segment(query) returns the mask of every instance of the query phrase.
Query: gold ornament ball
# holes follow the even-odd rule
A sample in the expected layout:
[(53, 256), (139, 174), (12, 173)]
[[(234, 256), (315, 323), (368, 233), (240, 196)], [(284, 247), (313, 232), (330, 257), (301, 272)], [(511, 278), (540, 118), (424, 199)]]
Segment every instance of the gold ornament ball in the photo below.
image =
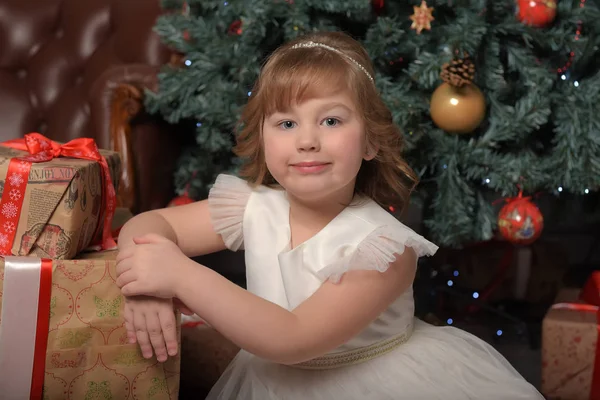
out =
[(460, 87), (444, 82), (434, 92), (431, 98), (430, 105), (430, 114), (432, 119), (437, 126), (445, 131), (452, 133), (467, 133), (471, 132), (477, 128), (485, 117), (486, 107), (485, 99), (483, 94), (478, 87), (471, 83)]

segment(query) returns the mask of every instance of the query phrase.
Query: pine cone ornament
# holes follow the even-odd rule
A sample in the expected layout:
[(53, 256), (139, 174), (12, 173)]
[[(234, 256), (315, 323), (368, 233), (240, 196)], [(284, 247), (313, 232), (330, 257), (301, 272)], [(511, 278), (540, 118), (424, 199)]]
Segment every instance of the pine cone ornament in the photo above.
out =
[(442, 80), (456, 87), (461, 87), (472, 82), (475, 74), (475, 65), (467, 56), (466, 58), (453, 60), (449, 63), (443, 64), (440, 76)]

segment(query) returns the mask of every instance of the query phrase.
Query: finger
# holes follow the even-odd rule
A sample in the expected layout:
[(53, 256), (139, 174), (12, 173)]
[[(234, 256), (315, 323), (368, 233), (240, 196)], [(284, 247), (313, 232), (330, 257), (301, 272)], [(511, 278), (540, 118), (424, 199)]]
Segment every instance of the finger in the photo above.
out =
[(133, 256), (136, 247), (131, 245), (122, 250), (119, 250), (117, 255), (115, 259), (117, 263), (118, 263), (124, 260)]
[(125, 326), (129, 343), (132, 344), (136, 343), (136, 335), (134, 326), (133, 321), (134, 317), (133, 316), (133, 311), (130, 304), (126, 302), (124, 310)]
[(174, 313), (167, 307), (161, 307), (161, 310), (159, 312), (159, 318), (164, 339), (169, 356), (176, 356), (178, 349), (178, 345), (176, 327), (176, 321)]
[(117, 276), (118, 276), (130, 270), (131, 270), (133, 262), (132, 264), (132, 259), (130, 258), (116, 263), (116, 272)]
[(138, 310), (138, 311), (134, 313), (134, 326), (138, 344), (139, 344), (142, 354), (144, 358), (151, 358), (153, 353), (152, 352), (152, 346), (151, 346), (147, 330), (145, 315)]
[(164, 340), (158, 313), (154, 310), (145, 314), (146, 324), (150, 340), (158, 361), (162, 362), (166, 361), (167, 357), (167, 352)]
[[(134, 283), (137, 281), (136, 275), (134, 272), (130, 270), (118, 276), (116, 280), (116, 284), (119, 288), (123, 289), (123, 287), (129, 284)], [(123, 292), (124, 295), (133, 295), (135, 294), (131, 293), (126, 294)]]
[(169, 240), (160, 235), (154, 234), (147, 234), (142, 236), (136, 237), (133, 238), (133, 242), (136, 244), (146, 244), (159, 243)]
[(140, 282), (134, 281), (124, 285), (121, 287), (121, 291), (122, 295), (128, 297), (146, 294), (145, 292), (141, 290), (139, 283)]

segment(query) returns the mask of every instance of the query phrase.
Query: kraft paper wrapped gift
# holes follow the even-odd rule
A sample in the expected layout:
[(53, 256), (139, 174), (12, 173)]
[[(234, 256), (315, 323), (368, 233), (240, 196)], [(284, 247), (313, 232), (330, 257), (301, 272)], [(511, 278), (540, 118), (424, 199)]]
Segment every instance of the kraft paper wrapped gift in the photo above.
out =
[[(18, 400), (35, 399), (54, 400), (107, 399), (118, 400), (133, 399), (174, 400), (178, 398), (180, 354), (160, 364), (155, 357), (144, 360), (137, 344), (128, 344), (123, 316), (124, 299), (115, 283), (115, 251), (83, 253), (78, 260), (55, 260), (10, 256), (0, 259), (0, 398), (4, 400)], [(177, 320), (178, 337), (180, 337), (180, 319), (178, 315)]]
[(110, 233), (110, 225), (116, 205), (116, 184), (120, 179), (121, 161), (117, 152), (98, 150), (94, 141), (87, 138), (76, 139), (65, 144), (54, 142), (39, 134), (31, 133), (20, 139), (0, 143), (0, 255), (28, 255), (53, 259), (70, 259), (93, 243), (106, 250), (115, 246)]
[(549, 399), (588, 400), (600, 399), (600, 349), (598, 342), (600, 327), (600, 273), (594, 272), (583, 289), (571, 288), (562, 289), (557, 296), (556, 302), (547, 313), (543, 321), (542, 330), (542, 374), (541, 391)]

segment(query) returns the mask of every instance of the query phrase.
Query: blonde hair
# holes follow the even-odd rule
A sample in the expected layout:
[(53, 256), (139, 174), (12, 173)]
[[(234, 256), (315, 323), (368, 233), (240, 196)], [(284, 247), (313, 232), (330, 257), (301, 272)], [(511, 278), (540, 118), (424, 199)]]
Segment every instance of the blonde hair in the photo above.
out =
[[(293, 104), (345, 89), (351, 91), (364, 123), (368, 148), (378, 151), (376, 157), (370, 161), (363, 161), (356, 179), (355, 193), (369, 197), (384, 207), (394, 206), (401, 209), (407, 205), (411, 193), (418, 181), (417, 176), (401, 156), (403, 149), (403, 136), (398, 127), (394, 124), (391, 113), (381, 98), (371, 78), (375, 76), (373, 67), (366, 51), (358, 42), (342, 32), (327, 32), (306, 35), (284, 44), (271, 54), (261, 71), (239, 121), (239, 133), (234, 151), (244, 162), (239, 173), (252, 185), (278, 186), (276, 182), (267, 169), (262, 142), (262, 128), (265, 117), (279, 111), (286, 111)], [(310, 42), (317, 43), (324, 46), (301, 45)]]

